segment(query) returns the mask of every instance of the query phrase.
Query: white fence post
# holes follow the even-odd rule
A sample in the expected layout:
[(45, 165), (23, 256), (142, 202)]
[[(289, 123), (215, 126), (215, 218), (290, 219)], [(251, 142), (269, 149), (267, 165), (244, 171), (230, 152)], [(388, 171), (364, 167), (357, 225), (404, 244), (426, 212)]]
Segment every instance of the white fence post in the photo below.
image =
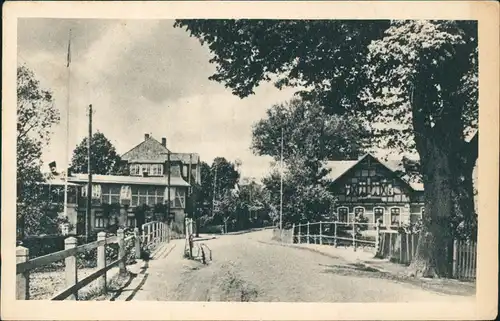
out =
[(123, 229), (118, 229), (117, 233), (118, 239), (119, 250), (118, 253), (118, 257), (120, 261), (118, 264), (119, 266), (119, 273), (121, 274), (125, 274), (126, 272), (125, 259), (125, 248), (124, 233)]
[(136, 259), (140, 259), (141, 255), (141, 241), (139, 233), (139, 229), (136, 227), (135, 229), (134, 227), (134, 232), (135, 250), (135, 257)]
[(454, 240), (453, 247), (453, 265), (452, 269), (453, 277), (457, 277), (458, 278), (457, 260), (458, 258), (458, 241), (456, 240)]
[(294, 242), (295, 229), (295, 225), (293, 222), (292, 226), (291, 239), (291, 244), (295, 243)]
[(356, 233), (355, 224), (355, 220), (353, 217), (352, 227), (352, 231), (353, 235), (352, 237), (353, 245), (353, 250), (356, 251)]
[(337, 247), (338, 246), (337, 237), (337, 222), (335, 222), (334, 225), (334, 247)]
[(322, 223), (320, 220), (319, 227), (319, 242), (321, 246), (323, 244), (322, 239)]
[(378, 252), (379, 254), (380, 246), (380, 230), (379, 223), (377, 222), (375, 227), (376, 231), (375, 240), (375, 254), (376, 256)]
[[(105, 252), (106, 242), (106, 232), (102, 232), (104, 231), (98, 233), (97, 237), (97, 241), (104, 241), (104, 243), (103, 244), (98, 246), (97, 249), (97, 266), (98, 270), (104, 269), (106, 266), (106, 257)], [(106, 292), (106, 273), (99, 277), (98, 284), (98, 289), (104, 293)]]
[(307, 225), (307, 244), (311, 243), (310, 242), (309, 237), (310, 239), (310, 224), (308, 220)]
[(298, 241), (298, 244), (302, 243), (301, 242), (301, 224), (299, 224), (298, 227), (298, 239), (297, 237)]
[[(65, 259), (65, 271), (66, 287), (68, 288), (75, 285), (78, 281), (77, 275), (77, 271), (76, 256), (70, 256)], [(65, 250), (75, 248), (77, 245), (77, 239), (74, 237), (70, 237), (65, 239)], [(72, 294), (66, 299), (71, 300), (77, 300), (78, 296), (78, 291), (74, 291), (76, 292)]]
[[(16, 300), (29, 300), (29, 271), (27, 271), (16, 275)], [(17, 246), (16, 249), (16, 263), (22, 263), (28, 261), (29, 257), (29, 249), (21, 246)]]

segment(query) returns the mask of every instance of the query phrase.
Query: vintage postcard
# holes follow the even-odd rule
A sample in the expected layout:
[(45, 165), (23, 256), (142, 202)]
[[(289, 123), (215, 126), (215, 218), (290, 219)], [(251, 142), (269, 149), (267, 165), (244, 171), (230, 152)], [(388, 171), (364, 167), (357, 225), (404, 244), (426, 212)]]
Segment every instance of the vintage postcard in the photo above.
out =
[(487, 320), (497, 315), (498, 228), (499, 4), (493, 1), (450, 2), (308, 1), (74, 2), (5, 2), (3, 19), (2, 164), (2, 320)]

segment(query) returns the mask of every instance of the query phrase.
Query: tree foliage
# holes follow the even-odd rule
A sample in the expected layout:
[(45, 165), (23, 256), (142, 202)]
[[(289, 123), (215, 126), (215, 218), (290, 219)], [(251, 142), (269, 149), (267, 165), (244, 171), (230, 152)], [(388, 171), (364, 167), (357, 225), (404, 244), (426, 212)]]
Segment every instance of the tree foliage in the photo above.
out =
[(316, 100), (323, 105), (340, 113), (358, 104), (357, 89), (367, 81), (366, 76), (360, 72), (359, 68), (366, 60), (368, 46), (373, 39), (381, 38), (390, 21), (353, 20), (349, 21), (335, 20), (216, 20), (177, 20), (174, 26), (183, 28), (199, 39), (201, 44), (206, 44), (214, 55), (210, 62), (217, 65), (216, 73), (210, 79), (223, 83), (236, 95), (242, 98), (254, 94), (254, 90), (261, 82), (273, 80), (278, 89), (286, 86), (299, 88), (302, 97)]
[[(106, 138), (104, 134), (100, 132), (97, 132), (92, 135), (91, 145), (91, 168), (93, 174), (110, 175), (126, 175), (127, 169), (122, 162), (120, 157), (117, 153), (115, 148), (111, 142)], [(86, 136), (79, 145), (78, 144), (73, 152), (73, 156), (71, 162), (71, 167), (70, 171), (74, 173), (88, 173), (88, 139)]]
[[(318, 221), (332, 213), (336, 202), (335, 198), (328, 190), (327, 183), (321, 179), (326, 175), (327, 171), (322, 169), (321, 162), (309, 160), (305, 157), (290, 159), (287, 164), (286, 170), (283, 171), (283, 204), (282, 217), (284, 226), (289, 226), (293, 223), (302, 223)], [(274, 222), (278, 223), (280, 214), (281, 198), (280, 192), (281, 188), (281, 175), (279, 170), (275, 168), (269, 175), (263, 178), (263, 184), (270, 194), (270, 206), (272, 209), (271, 214)]]
[(51, 130), (51, 126), (59, 122), (59, 113), (54, 104), (52, 94), (49, 90), (43, 89), (32, 71), (25, 66), (19, 66), (17, 70), (17, 211), (18, 227), (23, 235), (46, 234), (57, 233), (62, 220), (58, 216), (58, 210), (50, 204), (40, 185), (45, 179), (41, 171), (42, 163), (41, 159), (42, 149), (49, 141)]
[(293, 99), (287, 103), (274, 105), (267, 110), (267, 118), (261, 120), (253, 126), (253, 132), (252, 147), (255, 154), (262, 155), (269, 155), (279, 160), (281, 153), (281, 134), (283, 129), (283, 156), (284, 160), (305, 155), (312, 159), (320, 160), (349, 159), (357, 158), (364, 150), (364, 144), (368, 138), (366, 127), (355, 118), (345, 116), (331, 115), (325, 112), (325, 108), (314, 102), (304, 101), (300, 99)]
[(450, 243), (460, 229), (464, 229), (468, 237), (475, 237), (475, 216), (473, 203), (472, 170), (477, 158), (477, 137), (469, 143), (466, 139), (468, 133), (477, 128), (477, 23), (472, 21), (414, 21), (268, 20), (177, 20), (175, 26), (184, 27), (203, 44), (207, 44), (214, 57), (209, 61), (217, 65), (216, 73), (210, 79), (223, 83), (241, 98), (254, 93), (254, 88), (264, 81), (273, 81), (278, 88), (285, 86), (295, 87), (304, 99), (319, 102), (329, 113), (353, 115), (370, 123), (374, 139), (372, 143), (400, 149), (416, 149), (420, 157), (420, 169), (425, 187), (426, 209), (414, 267), (417, 275), (436, 276), (449, 275)]

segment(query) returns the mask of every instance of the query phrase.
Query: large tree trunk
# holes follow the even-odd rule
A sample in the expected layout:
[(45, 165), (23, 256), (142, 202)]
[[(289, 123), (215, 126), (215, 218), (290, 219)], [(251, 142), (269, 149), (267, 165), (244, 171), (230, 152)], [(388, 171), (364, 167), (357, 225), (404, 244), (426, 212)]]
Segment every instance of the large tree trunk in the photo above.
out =
[(426, 153), (421, 155), (422, 163), (423, 178), (425, 190), (424, 194), (425, 198), (425, 213), (423, 219), (423, 226), (417, 247), (415, 258), (410, 266), (410, 272), (416, 276), (431, 277), (450, 276), (450, 260), (451, 256), (450, 247), (450, 242), (452, 242), (450, 222), (454, 207), (452, 194), (454, 180), (450, 168), (450, 160), (448, 156), (433, 140), (428, 139), (426, 142)]
[(410, 266), (410, 273), (416, 276), (425, 277), (452, 277), (453, 241), (460, 232), (460, 226), (469, 225), (463, 223), (474, 221), (469, 218), (474, 217), (472, 176), (472, 171), (478, 153), (471, 152), (477, 144), (477, 140), (472, 144), (465, 143), (463, 137), (462, 112), (459, 103), (451, 99), (445, 102), (440, 114), (432, 118), (428, 115), (435, 110), (429, 111), (427, 96), (431, 89), (427, 87), (425, 80), (421, 79), (415, 85), (411, 100), (412, 104), (412, 117), (416, 147), (421, 159), (421, 168), (424, 186), (425, 208), (423, 219), (423, 224), (415, 256)]

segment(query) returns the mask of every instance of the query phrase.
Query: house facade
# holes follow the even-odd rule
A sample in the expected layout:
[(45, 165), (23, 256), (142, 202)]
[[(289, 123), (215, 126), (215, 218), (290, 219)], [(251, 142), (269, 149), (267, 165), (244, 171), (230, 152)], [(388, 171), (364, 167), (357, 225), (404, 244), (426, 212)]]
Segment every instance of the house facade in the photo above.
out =
[[(198, 154), (180, 153), (175, 153), (167, 149), (165, 137), (160, 142), (145, 133), (144, 140), (122, 156), (122, 160), (128, 168), (129, 175), (92, 175), (92, 204), (90, 222), (90, 230), (95, 232), (119, 225), (133, 228), (140, 225), (144, 222), (160, 216), (171, 220), (174, 231), (182, 234), (184, 230), (184, 219), (186, 215), (186, 206), (192, 184), (200, 183), (200, 173), (199, 158)], [(73, 234), (84, 234), (87, 208), (88, 174), (71, 174), (67, 179), (73, 190), (68, 198), (67, 216), (72, 226), (76, 227), (68, 233)], [(61, 189), (62, 180), (59, 176), (48, 181), (49, 189)]]
[(329, 189), (337, 197), (337, 205), (334, 213), (339, 221), (346, 222), (352, 222), (356, 216), (362, 214), (372, 224), (380, 220), (384, 227), (393, 228), (409, 222), (414, 222), (421, 218), (424, 210), (424, 195), (423, 184), (411, 182), (408, 177), (402, 175), (402, 165), (397, 162), (383, 162), (368, 153), (358, 160), (336, 161), (327, 161), (326, 168), (330, 171), (326, 178), (330, 182)]

